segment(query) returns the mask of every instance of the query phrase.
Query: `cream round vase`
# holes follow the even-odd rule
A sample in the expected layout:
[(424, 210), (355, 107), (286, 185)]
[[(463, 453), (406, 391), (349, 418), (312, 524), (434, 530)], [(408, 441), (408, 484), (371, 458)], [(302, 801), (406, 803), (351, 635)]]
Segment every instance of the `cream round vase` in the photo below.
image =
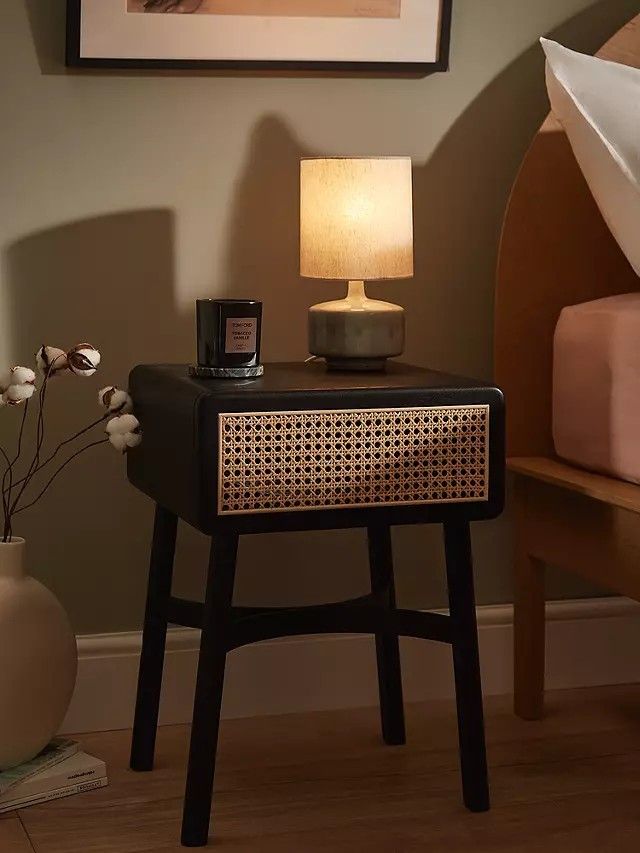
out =
[(77, 651), (75, 638), (65, 611), (52, 593), (38, 581), (25, 574), (25, 543), (23, 539), (15, 538), (7, 543), (0, 542), (0, 770), (15, 766), (32, 758), (43, 749), (59, 729), (68, 708), (75, 684), (77, 668)]

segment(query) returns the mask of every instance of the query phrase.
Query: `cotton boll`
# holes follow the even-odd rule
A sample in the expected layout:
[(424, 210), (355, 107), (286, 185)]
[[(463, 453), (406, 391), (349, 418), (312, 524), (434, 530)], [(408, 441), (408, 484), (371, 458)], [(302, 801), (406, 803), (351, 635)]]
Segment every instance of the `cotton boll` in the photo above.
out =
[(128, 432), (135, 432), (140, 429), (140, 424), (138, 420), (134, 415), (130, 414), (123, 414), (120, 419), (125, 422)]
[(120, 423), (119, 425), (120, 417), (115, 417), (109, 420), (105, 428), (105, 432), (109, 435), (113, 435), (122, 434), (125, 430), (120, 429)]
[(99, 390), (98, 395), (98, 401), (99, 405), (109, 410), (109, 406), (113, 393), (117, 390), (115, 386), (107, 386)]
[(42, 374), (51, 376), (68, 368), (67, 356), (64, 350), (60, 348), (44, 345), (38, 351), (36, 355), (36, 364), (39, 370)]
[(141, 443), (142, 439), (142, 435), (140, 431), (135, 432), (130, 432), (125, 434), (124, 437), (126, 444), (127, 448), (135, 448)]
[(0, 390), (5, 396), (5, 402), (16, 403), (28, 398), (32, 396), (35, 386), (35, 374), (32, 369), (21, 366), (15, 366), (0, 375)]
[(18, 405), (27, 400), (32, 396), (35, 390), (35, 386), (32, 384), (22, 384), (20, 385), (10, 385), (3, 395), (5, 402), (11, 405)]
[(124, 453), (128, 449), (139, 445), (142, 439), (139, 422), (136, 417), (131, 414), (124, 414), (113, 418), (107, 423), (106, 430), (110, 443), (117, 449)]
[(126, 434), (114, 433), (109, 435), (109, 441), (114, 448), (122, 453), (126, 452), (127, 448), (126, 438)]
[(21, 402), (31, 398), (35, 390), (35, 386), (32, 384), (22, 384), (20, 385), (10, 385), (6, 392), (8, 402)]
[(36, 376), (34, 371), (30, 368), (20, 366), (16, 366), (11, 369), (11, 378), (10, 385), (20, 385), (29, 384), (33, 385), (35, 382)]
[(75, 375), (87, 377), (92, 376), (96, 371), (101, 359), (100, 353), (92, 345), (85, 343), (74, 346), (67, 354), (67, 359), (69, 368)]
[(115, 417), (108, 421), (106, 426), (105, 431), (108, 435), (113, 435), (120, 434), (126, 431), (120, 427), (120, 417)]
[(125, 453), (128, 449), (136, 447), (141, 443), (142, 435), (139, 430), (136, 432), (112, 432), (108, 437), (111, 444), (114, 448), (123, 453)]
[(22, 366), (14, 366), (3, 379), (9, 383), (4, 389), (3, 394), (4, 401), (11, 405), (18, 405), (32, 396), (35, 389), (35, 374), (33, 370)]
[(110, 434), (134, 432), (140, 428), (139, 420), (132, 414), (124, 414), (111, 419), (108, 423), (106, 429), (107, 433)]
[(117, 388), (111, 399), (109, 410), (116, 413), (125, 414), (131, 413), (133, 409), (133, 401), (128, 393), (120, 389)]
[(115, 414), (121, 414), (130, 413), (133, 408), (133, 403), (129, 394), (121, 389), (114, 386), (109, 386), (100, 390), (98, 396), (99, 404), (106, 408), (108, 412)]

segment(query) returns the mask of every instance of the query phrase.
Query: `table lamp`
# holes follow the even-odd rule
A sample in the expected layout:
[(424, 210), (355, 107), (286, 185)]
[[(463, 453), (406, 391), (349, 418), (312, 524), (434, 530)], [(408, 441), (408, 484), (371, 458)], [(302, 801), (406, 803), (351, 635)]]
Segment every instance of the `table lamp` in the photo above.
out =
[(313, 305), (309, 312), (309, 350), (314, 356), (325, 357), (329, 370), (382, 370), (388, 357), (401, 355), (404, 345), (404, 309), (397, 305), (367, 298), (363, 281), (405, 278), (413, 276), (413, 228), (411, 159), (402, 157), (356, 158), (329, 157), (301, 159), (300, 236), (300, 273), (302, 277), (349, 281), (347, 298)]

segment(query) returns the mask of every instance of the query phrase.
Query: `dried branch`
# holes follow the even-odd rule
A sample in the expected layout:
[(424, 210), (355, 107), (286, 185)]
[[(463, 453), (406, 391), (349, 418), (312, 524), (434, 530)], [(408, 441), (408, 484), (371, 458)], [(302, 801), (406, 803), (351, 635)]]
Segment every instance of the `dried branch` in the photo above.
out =
[(56, 359), (48, 366), (39, 394), (39, 406), (36, 437), (36, 450), (33, 458), (25, 476), (22, 480), (22, 484), (16, 497), (13, 502), (9, 501), (9, 512), (12, 516), (14, 511), (35, 473), (38, 467), (40, 458), (40, 453), (44, 439), (44, 408), (46, 397), (47, 386), (50, 378), (54, 371)]
[[(33, 477), (50, 464), (57, 455), (61, 449), (89, 431), (96, 426), (102, 423), (111, 416), (111, 412), (106, 412), (105, 414), (58, 444), (51, 454), (33, 470)], [(26, 478), (26, 476), (14, 482), (14, 487), (22, 484)], [(3, 500), (6, 493), (6, 489), (3, 493)]]
[[(3, 491), (2, 499), (3, 509), (3, 542), (7, 542), (11, 535), (10, 516), (8, 504)], [(0, 446), (0, 452), (4, 458), (8, 467), (11, 464), (8, 455), (2, 446)]]
[(56, 470), (36, 497), (27, 504), (12, 510), (12, 516), (17, 514), (31, 507), (38, 502), (61, 472), (76, 458), (90, 448), (103, 444), (108, 443), (109, 439), (104, 438), (85, 445), (74, 453)]
[[(29, 408), (29, 400), (27, 399), (24, 405), (15, 456), (10, 462), (5, 471), (2, 478), (3, 502), (6, 494), (7, 505), (10, 505), (11, 499), (11, 493), (14, 485), (13, 478), (13, 470), (21, 455), (23, 437)], [(7, 476), (9, 479), (8, 489), (6, 486)]]

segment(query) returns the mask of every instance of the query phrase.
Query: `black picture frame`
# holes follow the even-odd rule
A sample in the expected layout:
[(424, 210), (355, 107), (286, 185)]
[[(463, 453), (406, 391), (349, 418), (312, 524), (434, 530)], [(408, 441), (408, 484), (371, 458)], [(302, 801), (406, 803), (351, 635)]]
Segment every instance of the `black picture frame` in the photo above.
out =
[(96, 69), (185, 70), (253, 71), (290, 72), (300, 71), (313, 72), (341, 72), (354, 74), (362, 72), (373, 72), (386, 75), (401, 74), (426, 75), (435, 72), (446, 72), (449, 68), (449, 59), (453, 0), (442, 0), (441, 27), (438, 59), (434, 62), (406, 62), (310, 61), (196, 60), (118, 58), (89, 58), (81, 56), (81, 28), (82, 0), (67, 0), (66, 67)]

